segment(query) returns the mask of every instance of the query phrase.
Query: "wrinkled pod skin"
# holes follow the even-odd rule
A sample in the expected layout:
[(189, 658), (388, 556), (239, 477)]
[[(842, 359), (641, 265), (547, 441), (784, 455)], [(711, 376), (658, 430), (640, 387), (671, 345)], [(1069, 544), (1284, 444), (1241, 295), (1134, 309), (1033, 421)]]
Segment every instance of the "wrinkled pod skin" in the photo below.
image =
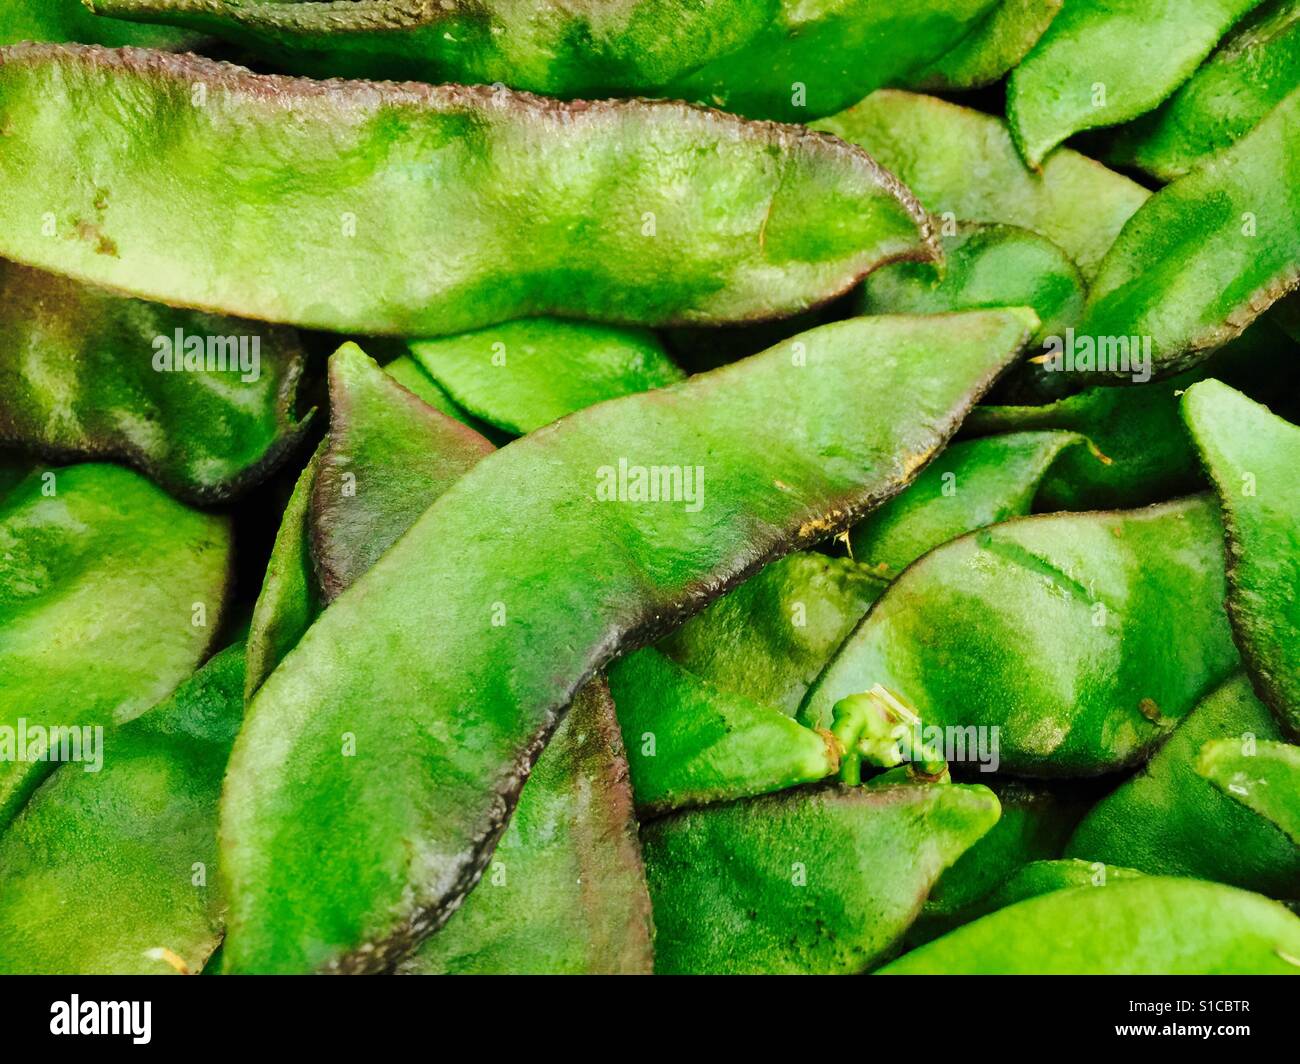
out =
[[(0, 125), (7, 137), (0, 158), (0, 255), (155, 301), (340, 332), (434, 336), (540, 314), (643, 325), (738, 322), (784, 316), (831, 299), (884, 262), (938, 257), (928, 217), (906, 189), (861, 150), (801, 127), (752, 122), (670, 101), (559, 102), (491, 87), (319, 81), (263, 75), (193, 56), (64, 46), (20, 45), (0, 51)], [(232, 232), (232, 218), (257, 216), (256, 233)], [(212, 168), (211, 159), (250, 160), (250, 166)]]

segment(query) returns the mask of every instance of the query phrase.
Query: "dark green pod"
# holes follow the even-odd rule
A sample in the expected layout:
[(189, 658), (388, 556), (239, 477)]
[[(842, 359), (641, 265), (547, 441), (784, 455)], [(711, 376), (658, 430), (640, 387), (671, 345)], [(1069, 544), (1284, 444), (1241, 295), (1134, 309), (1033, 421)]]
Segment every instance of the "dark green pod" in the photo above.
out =
[(938, 875), (997, 821), (998, 801), (988, 789), (976, 786), (914, 784), (874, 789), (831, 787), (799, 790), (672, 815), (647, 825), (643, 831), (647, 873), (657, 922), (656, 971), (660, 973), (855, 973), (867, 969), (894, 950)]
[[(6, 140), (0, 159), (0, 255), (158, 301), (343, 332), (424, 336), (455, 333), (515, 318), (549, 315), (642, 325), (736, 322), (782, 316), (828, 300), (886, 261), (936, 256), (926, 214), (902, 185), (861, 150), (800, 127), (755, 123), (669, 101), (559, 102), (488, 87), (350, 82), (264, 76), (193, 56), (36, 45), (0, 49), (0, 124)], [(257, 217), (256, 235), (231, 239), (231, 217)], [(213, 181), (209, 159), (258, 159), (257, 168), (222, 167)], [(125, 115), (131, 120), (114, 138), (98, 135)], [(152, 175), (161, 168), (172, 176), (162, 185)]]
[(1268, 822), (1275, 825), (1294, 843), (1300, 846), (1300, 747), (1283, 742), (1264, 742), (1248, 745), (1238, 740), (1217, 740), (1206, 744), (1197, 756), (1196, 771), (1224, 793), (1258, 814)]
[(1034, 860), (1020, 868), (984, 901), (985, 912), (991, 912), (1030, 898), (1057, 891), (1081, 887), (1101, 888), (1114, 883), (1141, 877), (1143, 873), (1133, 869), (1076, 859)]
[(5, 0), (0, 12), (0, 46), (25, 41), (62, 43), (73, 42), (111, 46), (136, 46), (178, 50), (195, 46), (200, 39), (196, 34), (171, 29), (124, 23), (104, 18), (97, 18), (87, 10), (80, 0)]
[(998, 81), (1009, 71), (1015, 68), (1038, 41), (1061, 9), (1064, 0), (1000, 0), (956, 46), (936, 61), (908, 75), (902, 82), (903, 87), (920, 91), (957, 91), (983, 87)]
[(0, 260), (0, 442), (57, 459), (117, 459), (134, 466), (179, 497), (200, 502), (222, 501), (256, 484), (269, 474), (300, 439), (305, 422), (298, 422), (294, 405), (304, 356), (294, 331), (126, 299), (69, 280)]
[[(647, 641), (775, 557), (833, 534), (909, 481), (1018, 351), (1037, 319), (1021, 310), (921, 318), (856, 319), (800, 334), (800, 358), (788, 345), (672, 387), (598, 404), (486, 457), (438, 500), (386, 554), (331, 605), (255, 696), (235, 751), (223, 799), (223, 863), (233, 909), (225, 959), (231, 970), (377, 969), (397, 962), (443, 922), (486, 865), (529, 768), (575, 693), (623, 646)], [(659, 505), (642, 501), (649, 468), (666, 465), (680, 474)], [(884, 389), (896, 398), (882, 408), (869, 402)]]

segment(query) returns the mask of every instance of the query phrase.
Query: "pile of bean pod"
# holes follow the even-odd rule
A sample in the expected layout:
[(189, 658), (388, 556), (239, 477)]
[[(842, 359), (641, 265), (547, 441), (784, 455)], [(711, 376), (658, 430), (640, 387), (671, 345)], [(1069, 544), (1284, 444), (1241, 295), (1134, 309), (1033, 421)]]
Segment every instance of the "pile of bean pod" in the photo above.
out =
[(548, 0), (0, 0), (0, 973), (1300, 973), (1300, 294), (1300, 54), (1300, 0), (614, 0), (577, 4)]

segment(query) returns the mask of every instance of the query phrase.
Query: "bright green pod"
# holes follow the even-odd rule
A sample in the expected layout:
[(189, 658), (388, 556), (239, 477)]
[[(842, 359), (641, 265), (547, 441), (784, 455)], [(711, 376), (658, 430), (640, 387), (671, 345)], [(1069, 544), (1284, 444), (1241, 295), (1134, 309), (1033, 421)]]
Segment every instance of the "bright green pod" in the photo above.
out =
[(1000, 781), (990, 785), (1001, 805), (999, 821), (940, 876), (906, 938), (910, 946), (926, 942), (993, 909), (989, 899), (1015, 873), (1032, 862), (1059, 857), (1082, 812), (1081, 806), (1040, 787), (1031, 787), (1015, 781)]
[(1085, 282), (1073, 262), (1058, 246), (1037, 234), (1013, 226), (964, 224), (956, 227), (954, 234), (943, 238), (944, 260), (942, 271), (926, 263), (901, 263), (880, 269), (866, 279), (857, 297), (856, 312), (862, 314), (899, 313), (942, 313), (947, 311), (1008, 306), (1031, 306), (1042, 322), (1039, 336), (1056, 335), (1077, 321), (1085, 302)]
[(1071, 432), (1026, 432), (995, 436), (952, 444), (924, 472), (912, 486), (850, 530), (850, 546), (855, 559), (869, 570), (890, 581), (926, 552), (971, 531), (1030, 513), (1042, 482), (1065, 451), (1088, 446), (1084, 438)]
[(676, 814), (647, 824), (643, 830), (646, 866), (656, 921), (656, 973), (763, 973), (841, 974), (864, 971), (894, 951), (938, 875), (996, 823), (999, 803), (991, 791), (979, 786), (914, 784), (876, 789), (832, 786), (794, 791)]
[(1037, 168), (1052, 149), (1079, 131), (1124, 123), (1152, 110), (1189, 78), (1235, 21), (1258, 4), (1261, 0), (1071, 0), (1009, 79), (1007, 94), (1008, 120), (1025, 160)]
[(983, 901), (985, 912), (992, 912), (1024, 900), (1057, 891), (1081, 887), (1101, 888), (1115, 883), (1142, 877), (1144, 873), (1124, 867), (1076, 859), (1035, 860), (1022, 866), (1003, 884)]
[(1278, 827), (1293, 843), (1300, 844), (1300, 747), (1282, 742), (1265, 742), (1246, 744), (1239, 740), (1218, 740), (1206, 744), (1198, 755), (1196, 766), (1197, 773), (1211, 781), (1218, 789)]
[(1148, 974), (1153, 975), (1300, 974), (1300, 919), (1280, 904), (1236, 888), (1190, 879), (1142, 877), (1111, 884), (1104, 891), (1088, 887), (1057, 891), (1011, 905), (915, 950), (880, 970), (880, 974)]
[(826, 728), (840, 699), (882, 686), (911, 708), (928, 728), (940, 728), (961, 759), (1023, 776), (1087, 776), (1123, 769), (1145, 758), (1202, 693), (1234, 671), (1238, 658), (1223, 609), (1224, 582), (1222, 528), (1213, 500), (1202, 495), (1140, 510), (1022, 517), (966, 535), (928, 553), (894, 581), (828, 665), (799, 711), (806, 725)]
[[(7, 131), (0, 163), (0, 254), (141, 297), (341, 332), (433, 336), (541, 314), (648, 325), (741, 321), (783, 316), (832, 298), (887, 261), (935, 256), (927, 216), (903, 186), (860, 150), (804, 129), (755, 123), (669, 101), (558, 102), (491, 88), (309, 80), (266, 76), (192, 56), (47, 46), (0, 49), (0, 125)], [(231, 212), (256, 212), (256, 240), (230, 240)], [(257, 169), (226, 168), (212, 181), (212, 158), (261, 160)], [(130, 126), (109, 139), (95, 133), (118, 125), (127, 112)], [(153, 176), (161, 167), (175, 178), (160, 186)]]
[(1061, 9), (1064, 0), (1000, 0), (959, 44), (936, 61), (907, 76), (901, 84), (910, 90), (946, 92), (978, 88), (993, 84), (1017, 66), (1038, 41)]
[(217, 804), (228, 755), (243, 716), (244, 649), (237, 644), (216, 656), (167, 699), (105, 737), (101, 767), (91, 773), (78, 764), (60, 765), (0, 837), (0, 970), (5, 974), (191, 974), (202, 970), (222, 938), (224, 907), (216, 886)]
[(430, 504), (494, 447), (472, 429), (436, 411), (389, 376), (354, 343), (343, 344), (329, 360), (330, 435), (317, 462), (308, 516), (312, 554), (324, 604), (329, 603), (373, 564)]
[(1266, 708), (1255, 699), (1244, 675), (1238, 674), (1202, 699), (1143, 769), (1101, 801), (1084, 817), (1067, 845), (1066, 856), (1117, 864), (1151, 874), (1182, 875), (1214, 880), (1276, 896), (1294, 897), (1300, 880), (1300, 855), (1282, 833), (1221, 793), (1195, 772), (1198, 753), (1210, 740), (1231, 739), (1239, 744), (1251, 738), (1267, 741), (1281, 737)]
[(1293, 131), (1300, 123), (1299, 89), (1282, 102), (1246, 137), (1151, 197), (1126, 226), (1097, 272), (1077, 334), (1097, 342), (1095, 365), (1082, 362), (1085, 351), (1065, 352), (1067, 372), (1075, 354), (1075, 376), (1096, 382), (1099, 375), (1127, 375), (1128, 368), (1103, 347), (1121, 344), (1143, 347), (1157, 376), (1168, 376), (1197, 363), (1242, 332), (1261, 313), (1300, 282), (1300, 148)]
[(1037, 172), (1025, 166), (1002, 119), (932, 97), (882, 89), (842, 113), (812, 124), (815, 129), (824, 130), (863, 148), (907, 184), (927, 209), (949, 221), (1011, 224), (1036, 232), (1054, 242), (1072, 258), (1086, 278), (1091, 278), (1125, 223), (1151, 194), (1143, 186), (1069, 149), (1056, 152)]
[(628, 760), (638, 810), (646, 815), (690, 806), (751, 796), (825, 779), (839, 770), (839, 754), (830, 735), (813, 731), (773, 708), (696, 676), (652, 648), (645, 648), (613, 663), (608, 670), (610, 687), (630, 754)]
[(194, 46), (200, 39), (196, 34), (176, 30), (129, 24), (96, 17), (87, 11), (81, 0), (5, 0), (0, 12), (0, 46), (25, 41), (62, 43), (77, 42), (115, 47), (124, 46), (160, 48), (178, 50)]
[[(231, 970), (382, 969), (399, 960), (444, 921), (486, 864), (528, 770), (577, 690), (627, 642), (649, 641), (766, 562), (835, 533), (907, 483), (944, 442), (972, 404), (1013, 359), (1038, 321), (1024, 310), (918, 318), (855, 319), (801, 334), (798, 359), (787, 345), (675, 386), (598, 404), (488, 456), (444, 494), (378, 562), (331, 605), (255, 696), (235, 751), (223, 798), (223, 863), (233, 911), (225, 958)], [(339, 758), (341, 734), (350, 733), (354, 757)], [(886, 392), (895, 398), (883, 407), (871, 399)]]
[(181, 505), (138, 474), (118, 466), (89, 464), (32, 473), (0, 499), (0, 678), (0, 827), (7, 823), (53, 766), (53, 754), (64, 760), (94, 738), (96, 728), (108, 729), (139, 715), (171, 692), (202, 660), (221, 625), (231, 563), (231, 537), (228, 518), (201, 513)]
[[(473, 420), (451, 397), (439, 382), (435, 381), (410, 354), (403, 354), (384, 365), (384, 371), (405, 388), (436, 410), (465, 424), (469, 424)], [(369, 343), (374, 344), (373, 338)]]
[(228, 39), (282, 69), (318, 76), (504, 85), (553, 96), (666, 95), (656, 90), (671, 80), (749, 42), (776, 18), (781, 0), (733, 0), (727, 3), (680, 0), (604, 0), (597, 4), (576, 5), (555, 0), (486, 0), (444, 0), (436, 5), (418, 0), (349, 0), (343, 3), (308, 0), (87, 0), (93, 11), (120, 18), (185, 27)]
[(412, 358), (445, 389), (452, 399), (473, 416), (513, 435), (523, 435), (594, 403), (676, 383), (685, 377), (663, 350), (661, 343), (650, 332), (586, 323), (539, 318), (522, 320), (452, 337), (410, 342)]
[(294, 331), (129, 300), (59, 277), (0, 261), (0, 442), (59, 460), (114, 459), (134, 466), (179, 497), (202, 503), (228, 499), (263, 480), (299, 441), (305, 424), (296, 420), (295, 399), (304, 356)]
[(1191, 387), (1182, 399), (1182, 413), (1222, 503), (1229, 558), (1227, 609), (1245, 666), (1262, 698), (1292, 739), (1300, 737), (1300, 560), (1300, 492), (1297, 488), (1297, 472), (1300, 468), (1300, 429), (1218, 380), (1206, 380)]
[(1117, 132), (1107, 156), (1116, 163), (1135, 166), (1166, 182), (1186, 175), (1204, 159), (1228, 147), (1250, 131), (1278, 103), (1300, 85), (1300, 5), (1294, 0), (1275, 0), (1260, 7), (1227, 36), (1211, 58), (1162, 107)]
[(998, 0), (914, 0), (906, 5), (884, 4), (868, 0), (812, 0), (808, 2), (780, 4), (775, 18), (745, 46), (728, 52), (666, 87), (662, 93), (758, 118), (797, 122), (832, 114), (878, 88), (896, 82), (951, 50)]
[(650, 974), (653, 962), (652, 919), (624, 750), (613, 705), (604, 683), (592, 683), (583, 688), (529, 777), (510, 823), (482, 880), (444, 927), (397, 969), (404, 974)]
[(772, 563), (683, 624), (659, 643), (658, 649), (692, 673), (752, 701), (793, 717), (807, 690), (830, 657), (884, 589), (884, 581), (851, 560), (810, 552), (797, 552)]

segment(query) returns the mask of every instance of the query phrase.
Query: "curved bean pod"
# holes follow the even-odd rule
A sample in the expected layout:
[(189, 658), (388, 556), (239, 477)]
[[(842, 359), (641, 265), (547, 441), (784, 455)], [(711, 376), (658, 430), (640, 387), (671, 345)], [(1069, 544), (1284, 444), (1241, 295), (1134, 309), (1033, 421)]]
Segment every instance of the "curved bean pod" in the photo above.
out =
[(1085, 278), (1091, 278), (1125, 223), (1151, 194), (1144, 187), (1088, 158), (1065, 148), (1052, 155), (1038, 172), (1029, 169), (1019, 155), (1005, 123), (998, 118), (932, 97), (882, 89), (841, 113), (812, 124), (861, 147), (902, 179), (930, 211), (952, 221), (1011, 224), (1041, 234), (1056, 243), (1075, 261)]
[[(1101, 340), (1127, 340), (1149, 344), (1155, 374), (1168, 376), (1203, 360), (1209, 353), (1240, 334), (1258, 315), (1300, 282), (1300, 144), (1294, 132), (1300, 125), (1300, 93), (1297, 89), (1241, 141), (1154, 195), (1133, 217), (1107, 255), (1096, 276), (1078, 333)], [(1077, 375), (1095, 380), (1099, 373), (1117, 372), (1115, 367), (1098, 366), (1094, 373), (1080, 367)]]
[(1064, 0), (1000, 0), (996, 7), (991, 10), (959, 44), (937, 61), (909, 75), (902, 83), (903, 87), (920, 91), (948, 91), (967, 90), (993, 84), (1017, 66), (1042, 36), (1061, 9)]
[(18, 749), (23, 728), (69, 728), (83, 738), (82, 728), (109, 727), (131, 719), (158, 702), (194, 671), (221, 624), (231, 562), (231, 537), (228, 518), (196, 512), (176, 502), (137, 473), (117, 466), (90, 464), (32, 473), (0, 499), (0, 702), (5, 748), (0, 759), (0, 829), (53, 767), (52, 761), (31, 759), (36, 733), (28, 730), (25, 749)]
[(1133, 869), (1076, 859), (1035, 860), (1022, 866), (1007, 881), (983, 901), (985, 913), (995, 911), (1024, 900), (1061, 890), (1083, 887), (1102, 888), (1113, 883), (1142, 877), (1143, 873)]
[(1283, 742), (1263, 742), (1247, 750), (1240, 740), (1218, 740), (1206, 744), (1198, 755), (1196, 766), (1197, 773), (1209, 780), (1220, 790), (1281, 829), (1293, 843), (1300, 845), (1300, 747)]
[(836, 787), (792, 791), (678, 814), (647, 824), (643, 832), (647, 870), (657, 927), (656, 973), (853, 973), (863, 971), (895, 949), (936, 877), (997, 822), (998, 800), (984, 787), (946, 784), (857, 789)]
[[(827, 667), (800, 708), (800, 719), (809, 726), (828, 727), (837, 701), (880, 684), (904, 700), (929, 727), (986, 729), (981, 754), (992, 754), (995, 737), (1002, 771), (1039, 776), (1086, 776), (1123, 768), (1144, 758), (1201, 694), (1236, 668), (1237, 655), (1222, 607), (1224, 587), (1221, 523), (1211, 499), (1196, 496), (1140, 511), (1052, 515), (1018, 519), (964, 536), (927, 554), (890, 586)], [(1173, 595), (1182, 606), (1175, 616), (1163, 604)]]
[(1190, 387), (1182, 399), (1182, 412), (1222, 504), (1228, 544), (1228, 612), (1244, 662), (1259, 693), (1292, 739), (1300, 737), (1300, 597), (1300, 558), (1295, 547), (1300, 539), (1300, 495), (1295, 474), (1300, 467), (1300, 429), (1217, 380), (1207, 380)]
[(53, 459), (118, 459), (134, 466), (178, 497), (206, 504), (236, 496), (268, 475), (300, 440), (306, 421), (298, 422), (294, 403), (304, 356), (294, 331), (124, 299), (59, 277), (0, 261), (0, 444), (13, 445)]
[(1231, 739), (1240, 744), (1247, 735), (1265, 741), (1281, 737), (1267, 710), (1252, 694), (1247, 680), (1240, 672), (1199, 701), (1143, 769), (1094, 806), (1080, 824), (1066, 846), (1065, 856), (1121, 865), (1156, 875), (1183, 875), (1214, 880), (1280, 897), (1294, 897), (1300, 878), (1300, 853), (1278, 830), (1226, 797), (1195, 772), (1198, 752), (1212, 739)]
[[(331, 605), (255, 696), (235, 752), (223, 801), (223, 862), (233, 911), (225, 958), (233, 970), (379, 969), (399, 960), (442, 923), (485, 866), (529, 768), (576, 691), (623, 646), (647, 642), (774, 557), (832, 534), (909, 481), (1037, 326), (1031, 313), (979, 312), (929, 319), (861, 318), (801, 334), (799, 359), (788, 345), (667, 389), (600, 403), (490, 455), (450, 488), (374, 566)], [(658, 505), (640, 501), (650, 466), (677, 466), (679, 488)], [(883, 388), (898, 398), (864, 418), (862, 409)], [(356, 758), (339, 758), (338, 735), (354, 735)], [(760, 446), (749, 431), (759, 421), (769, 428)]]
[[(192, 56), (51, 46), (0, 49), (0, 122), (6, 133), (0, 164), (0, 255), (147, 298), (341, 332), (434, 336), (542, 314), (638, 324), (739, 321), (779, 316), (828, 300), (886, 261), (935, 256), (925, 213), (896, 179), (860, 150), (801, 128), (754, 123), (672, 102), (557, 102), (486, 87), (315, 81), (265, 76)], [(230, 240), (231, 215), (258, 218), (256, 241)], [(225, 167), (218, 183), (197, 160), (257, 159), (256, 167)], [(95, 131), (114, 127), (124, 112), (132, 116), (129, 131), (108, 139)], [(175, 176), (161, 187), (152, 176), (159, 166)]]
[(89, 44), (148, 47), (178, 50), (196, 45), (200, 38), (192, 33), (169, 29), (128, 24), (93, 16), (79, 0), (6, 0), (0, 11), (0, 46), (25, 41), (62, 43), (74, 41)]
[(1278, 903), (1238, 889), (1196, 880), (1159, 877), (1141, 877), (1111, 884), (1104, 891), (1086, 887), (1054, 892), (1011, 905), (910, 953), (880, 970), (880, 974), (1300, 974), (1300, 919)]
[(1188, 79), (1231, 25), (1261, 0), (1072, 0), (1054, 21), (1032, 51), (1010, 76), (1007, 94), (1008, 119), (1024, 158), (1036, 168), (1053, 148), (1073, 134), (1083, 130), (1125, 122), (1152, 110)]
[(1267, 112), (1300, 85), (1300, 5), (1293, 0), (1284, 0), (1261, 6), (1225, 39), (1212, 57), (1161, 108), (1118, 131), (1106, 157), (1120, 164), (1135, 166), (1167, 182), (1186, 175), (1202, 160), (1231, 145), (1254, 128)]

